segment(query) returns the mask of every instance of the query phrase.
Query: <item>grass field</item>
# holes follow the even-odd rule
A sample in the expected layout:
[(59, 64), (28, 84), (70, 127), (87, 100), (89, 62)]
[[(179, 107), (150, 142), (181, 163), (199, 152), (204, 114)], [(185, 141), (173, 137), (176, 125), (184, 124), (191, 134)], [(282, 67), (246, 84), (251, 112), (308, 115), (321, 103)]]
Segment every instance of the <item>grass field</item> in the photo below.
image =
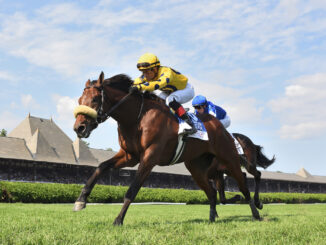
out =
[(215, 223), (210, 223), (208, 219), (209, 205), (134, 205), (129, 208), (123, 226), (117, 227), (112, 224), (122, 205), (90, 205), (84, 210), (80, 212), (72, 212), (72, 204), (10, 204), (0, 203), (0, 229), (1, 235), (0, 244), (144, 244), (272, 244), (325, 244), (326, 238), (326, 204), (309, 204), (265, 205), (261, 213), (262, 221), (252, 221), (249, 205), (237, 205), (217, 206), (217, 210), (220, 216)]

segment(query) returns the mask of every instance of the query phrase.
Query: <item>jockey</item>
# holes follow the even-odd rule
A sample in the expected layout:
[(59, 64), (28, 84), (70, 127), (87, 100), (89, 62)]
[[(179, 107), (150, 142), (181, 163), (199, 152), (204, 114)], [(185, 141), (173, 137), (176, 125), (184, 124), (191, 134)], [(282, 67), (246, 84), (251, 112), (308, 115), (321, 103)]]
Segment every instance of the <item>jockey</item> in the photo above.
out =
[(210, 114), (219, 119), (225, 128), (229, 127), (231, 123), (230, 117), (229, 117), (224, 109), (218, 106), (207, 100), (204, 96), (200, 95), (199, 95), (195, 97), (192, 102), (192, 106), (195, 108), (197, 116), (199, 114), (206, 113)]
[[(196, 114), (196, 115), (204, 113), (207, 113), (212, 115), (218, 119), (222, 124), (224, 128), (228, 128), (230, 126), (231, 122), (230, 117), (229, 117), (224, 109), (216, 105), (209, 101), (207, 101), (206, 97), (202, 96), (203, 95), (199, 95), (194, 98), (192, 102), (192, 106), (195, 108)], [(242, 155), (244, 154), (242, 147), (236, 138), (235, 138), (232, 133), (231, 135), (234, 140), (236, 148), (239, 154)]]
[(185, 103), (189, 101), (193, 98), (194, 94), (194, 89), (188, 82), (188, 78), (177, 71), (171, 68), (160, 65), (160, 62), (156, 55), (150, 53), (146, 53), (140, 57), (137, 64), (137, 68), (143, 73), (140, 77), (135, 79), (133, 85), (130, 90), (130, 92), (141, 91), (147, 91), (152, 92), (161, 98), (165, 100), (167, 105), (177, 114), (177, 116), (187, 123), (189, 125), (187, 129), (185, 129), (185, 133), (189, 134), (193, 134), (197, 131), (193, 123), (189, 117), (185, 110), (181, 104)]

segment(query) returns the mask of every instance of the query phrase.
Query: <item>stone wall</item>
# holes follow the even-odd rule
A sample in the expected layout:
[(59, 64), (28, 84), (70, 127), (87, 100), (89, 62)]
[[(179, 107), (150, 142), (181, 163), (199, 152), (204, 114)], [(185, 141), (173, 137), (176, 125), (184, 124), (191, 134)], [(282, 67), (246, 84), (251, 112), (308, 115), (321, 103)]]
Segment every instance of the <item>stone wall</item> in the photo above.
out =
[[(0, 159), (0, 180), (19, 181), (41, 182), (60, 183), (66, 183), (85, 184), (94, 171), (95, 167), (79, 165), (73, 165), (57, 163), (39, 162), (27, 160), (5, 159)], [(326, 184), (317, 183), (285, 181), (283, 180), (272, 180), (262, 179), (260, 187), (261, 192), (288, 192), (311, 193), (326, 193)], [(200, 188), (193, 181), (191, 176), (152, 172), (149, 177), (145, 182), (143, 187), (160, 188), (179, 188), (195, 190)], [(130, 185), (135, 175), (136, 171), (132, 170), (116, 169), (109, 169), (103, 173), (97, 183), (107, 185)], [(235, 181), (232, 178), (226, 177), (225, 184), (227, 191), (239, 191)], [(247, 181), (250, 191), (254, 191), (254, 180), (248, 177)]]

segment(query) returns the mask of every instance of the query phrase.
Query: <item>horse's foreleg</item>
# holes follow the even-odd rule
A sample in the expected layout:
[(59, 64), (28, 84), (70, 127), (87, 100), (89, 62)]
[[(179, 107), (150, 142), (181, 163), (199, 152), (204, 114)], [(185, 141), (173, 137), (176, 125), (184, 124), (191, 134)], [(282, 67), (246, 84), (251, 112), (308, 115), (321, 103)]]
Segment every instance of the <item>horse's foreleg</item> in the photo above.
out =
[(141, 187), (146, 179), (150, 173), (154, 165), (148, 166), (150, 165), (144, 166), (144, 164), (140, 164), (140, 165), (137, 171), (136, 176), (134, 180), (130, 186), (124, 198), (124, 201), (123, 206), (119, 214), (116, 218), (113, 224), (116, 225), (122, 225), (123, 223), (124, 218), (129, 207), (131, 203), (135, 198)]
[(88, 180), (82, 190), (80, 195), (77, 199), (74, 206), (73, 211), (79, 211), (86, 207), (86, 204), (87, 198), (90, 194), (98, 179), (105, 169), (110, 168), (120, 168), (135, 164), (138, 162), (129, 155), (125, 153), (127, 152), (120, 150), (115, 156), (110, 159), (106, 161), (101, 163), (96, 169), (92, 175)]

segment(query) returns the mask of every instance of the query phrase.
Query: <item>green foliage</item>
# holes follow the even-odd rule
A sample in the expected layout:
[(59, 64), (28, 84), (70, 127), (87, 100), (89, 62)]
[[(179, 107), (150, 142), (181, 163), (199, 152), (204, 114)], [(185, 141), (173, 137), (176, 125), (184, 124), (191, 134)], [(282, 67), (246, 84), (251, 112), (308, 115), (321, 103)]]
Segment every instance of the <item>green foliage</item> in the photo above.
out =
[(87, 146), (91, 145), (90, 144), (90, 143), (84, 140), (80, 140)]
[[(32, 183), (0, 181), (0, 202), (13, 202), (36, 203), (73, 203), (79, 195), (83, 185), (71, 184)], [(135, 202), (169, 202), (176, 203), (199, 204), (207, 204), (208, 202), (207, 198), (203, 191), (197, 190), (171, 189), (162, 189), (142, 188), (136, 197)], [(262, 203), (326, 203), (326, 194), (314, 194), (292, 193), (261, 193), (260, 195)], [(119, 203), (123, 202), (123, 198), (128, 188), (127, 186), (118, 186), (96, 185), (88, 199), (88, 202), (95, 203)], [(226, 197), (228, 198), (241, 193), (226, 192)]]
[(4, 129), (3, 128), (0, 132), (0, 137), (6, 137), (7, 135), (7, 131)]
[(75, 201), (78, 196), (80, 192), (80, 185), (71, 184), (67, 185), (63, 184), (50, 184), (36, 183), (14, 182), (10, 182), (4, 181), (0, 183), (1, 197), (1, 201), (6, 200), (12, 202), (37, 203), (70, 203)]

